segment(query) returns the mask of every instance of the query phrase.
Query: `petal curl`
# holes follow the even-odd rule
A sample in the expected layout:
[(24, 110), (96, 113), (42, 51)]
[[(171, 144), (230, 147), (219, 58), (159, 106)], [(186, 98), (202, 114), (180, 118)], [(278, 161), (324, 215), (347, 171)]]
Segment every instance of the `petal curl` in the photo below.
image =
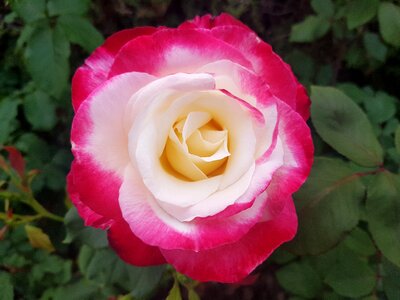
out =
[(275, 249), (283, 243), (292, 239), (297, 231), (297, 218), (294, 206), (291, 198), (285, 200), (285, 207), (277, 217), (271, 220), (257, 224), (243, 237), (237, 242), (212, 249), (204, 250), (198, 252), (185, 250), (170, 250), (160, 249), (168, 263), (172, 264), (176, 270), (198, 281), (215, 281), (229, 283), (240, 281), (245, 277), (267, 258)]
[(133, 234), (128, 225), (125, 221), (119, 220), (114, 223), (111, 227), (108, 232), (108, 238), (110, 245), (118, 254), (122, 259), (128, 263), (138, 266), (146, 266), (159, 265), (165, 263), (165, 259), (160, 252), (159, 248), (148, 245), (144, 243), (137, 237)]
[(97, 48), (85, 61), (84, 65), (78, 68), (73, 77), (72, 82), (72, 102), (74, 110), (77, 111), (80, 105), (90, 94), (93, 91), (105, 81), (107, 80), (108, 74), (116, 54), (120, 49), (124, 45), (129, 41), (137, 37), (145, 35), (149, 35), (157, 31), (162, 29), (162, 27), (157, 28), (151, 27), (139, 27), (135, 28), (123, 30), (116, 33), (107, 38), (103, 45)]
[(154, 75), (163, 76), (180, 72), (191, 73), (200, 67), (210, 62), (222, 59), (228, 59), (246, 67), (251, 68), (251, 64), (243, 53), (218, 38), (215, 38), (210, 34), (199, 29), (193, 30), (166, 29), (161, 31), (156, 32), (150, 36), (143, 36), (135, 39), (127, 43), (118, 53), (112, 66), (109, 76), (110, 77), (127, 72), (145, 72)]
[(134, 234), (147, 244), (159, 247), (165, 249), (188, 249), (196, 251), (212, 248), (225, 244), (231, 243), (236, 241), (249, 231), (252, 226), (262, 217), (267, 200), (266, 194), (260, 195), (255, 201), (252, 207), (233, 216), (221, 219), (210, 221), (181, 222), (166, 213), (158, 204), (154, 198), (144, 185), (137, 171), (132, 166), (128, 166), (126, 171), (124, 180), (121, 186), (119, 202), (124, 219), (129, 225)]
[[(153, 79), (149, 74), (129, 73), (114, 78), (101, 86), (81, 105), (74, 118), (71, 133), (72, 152), (75, 158), (68, 176), (68, 190), (74, 203), (82, 202), (97, 214), (110, 219), (119, 218), (121, 214), (118, 202), (118, 191), (122, 181), (123, 170), (129, 161), (127, 137), (124, 133), (123, 118), (126, 104), (133, 93), (142, 86)], [(85, 213), (86, 222), (90, 222), (93, 217)]]

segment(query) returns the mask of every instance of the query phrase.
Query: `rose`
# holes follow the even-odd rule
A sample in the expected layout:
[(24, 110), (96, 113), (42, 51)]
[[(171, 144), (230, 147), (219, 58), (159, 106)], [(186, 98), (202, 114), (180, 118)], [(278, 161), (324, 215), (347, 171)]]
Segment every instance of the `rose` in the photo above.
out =
[(226, 13), (214, 18), (208, 15), (184, 23), (176, 29), (143, 27), (120, 31), (107, 39), (85, 62), (75, 73), (72, 84), (72, 99), (75, 112), (71, 135), (72, 150), (75, 158), (68, 176), (68, 192), (86, 225), (107, 229), (109, 242), (121, 258), (129, 263), (142, 266), (169, 263), (180, 272), (200, 281), (234, 282), (243, 278), (268, 257), (280, 244), (293, 238), (297, 228), (297, 219), (292, 199), (292, 195), (306, 179), (312, 162), (313, 148), (309, 130), (305, 121), (309, 115), (309, 100), (303, 87), (298, 83), (290, 69), (277, 55), (246, 26)]

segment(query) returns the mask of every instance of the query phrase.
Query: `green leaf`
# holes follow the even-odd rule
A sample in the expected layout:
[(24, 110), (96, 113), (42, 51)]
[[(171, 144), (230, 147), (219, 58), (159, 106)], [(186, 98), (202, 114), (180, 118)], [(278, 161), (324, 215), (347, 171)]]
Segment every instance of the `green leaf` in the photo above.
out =
[(378, 16), (379, 23), (380, 33), (384, 41), (391, 45), (396, 47), (400, 47), (400, 7), (392, 3), (386, 2), (382, 2), (379, 7)]
[(352, 100), (339, 90), (334, 88), (313, 86), (311, 89), (311, 96), (312, 102), (311, 111), (312, 121), (318, 133), (322, 138), (327, 143), (340, 153), (361, 166), (372, 167), (381, 165), (383, 161), (383, 151), (374, 134), (371, 124), (364, 113)]
[(351, 0), (346, 7), (346, 11), (347, 27), (351, 30), (364, 24), (371, 20), (376, 14), (378, 10), (379, 0)]
[(277, 250), (273, 252), (273, 254), (268, 259), (278, 264), (285, 264), (296, 258), (297, 257), (293, 254), (281, 248), (278, 248)]
[(326, 18), (329, 18), (333, 16), (334, 14), (334, 5), (332, 1), (330, 0), (312, 0), (311, 3), (311, 5), (314, 11), (318, 14)]
[(8, 273), (0, 271), (0, 292), (1, 290), (0, 296), (0, 300), (13, 300), (14, 298), (14, 292), (13, 287), (11, 281), (11, 277)]
[(25, 22), (29, 23), (42, 19), (46, 18), (45, 13), (46, 7), (45, 0), (17, 0), (11, 2), (12, 6), (12, 8)]
[(392, 118), (396, 112), (396, 107), (397, 99), (383, 92), (378, 91), (375, 96), (376, 97), (365, 98), (364, 103), (368, 115), (371, 121), (378, 124), (385, 122)]
[(330, 27), (330, 23), (323, 17), (317, 16), (311, 15), (313, 16), (308, 16), (305, 20), (292, 26), (289, 40), (292, 42), (311, 42), (325, 35), (329, 31)]
[(376, 276), (373, 270), (369, 266), (367, 260), (362, 260), (350, 250), (343, 248), (338, 253), (337, 260), (326, 277), (325, 282), (337, 293), (343, 296), (356, 298), (370, 294), (374, 288), (376, 281)]
[(67, 0), (69, 1), (61, 0), (49, 0), (47, 4), (47, 8), (50, 16), (55, 16), (59, 15), (72, 14), (80, 15), (87, 14), (85, 13), (89, 10), (90, 0)]
[(55, 249), (49, 238), (50, 237), (39, 228), (31, 225), (25, 225), (25, 230), (28, 237), (29, 241), (33, 248), (37, 248), (45, 250), (48, 252), (52, 252), (56, 250)]
[(69, 243), (75, 240), (79, 241), (94, 248), (103, 248), (108, 246), (107, 233), (103, 230), (91, 227), (85, 226), (84, 225), (83, 221), (78, 214), (76, 208), (72, 207), (65, 215), (64, 222), (66, 229), (67, 234), (64, 240), (65, 243)]
[(193, 288), (189, 288), (188, 291), (188, 300), (201, 300), (199, 295), (197, 293)]
[(174, 283), (166, 299), (167, 300), (180, 300), (182, 299), (180, 289), (179, 284), (177, 280), (174, 280)]
[(364, 102), (366, 100), (364, 99), (370, 96), (363, 90), (356, 85), (352, 83), (340, 83), (342, 84), (338, 84), (337, 87), (339, 89), (352, 99), (352, 100), (358, 104), (360, 104)]
[(395, 133), (395, 146), (398, 153), (400, 154), (400, 125), (398, 125), (396, 130)]
[(55, 113), (55, 106), (49, 96), (45, 93), (41, 91), (36, 91), (32, 94), (30, 94), (25, 97), (23, 105), (25, 115), (30, 124), (33, 126), (33, 129), (42, 130), (48, 130), (52, 129), (55, 125), (57, 121)]
[(69, 44), (64, 33), (57, 26), (54, 30), (47, 25), (42, 27), (37, 28), (30, 38), (25, 50), (25, 58), (28, 70), (36, 84), (43, 90), (54, 96), (58, 97), (67, 85), (69, 73), (69, 67), (68, 58), (70, 53)]
[(0, 144), (2, 144), (8, 141), (9, 137), (9, 136), (16, 128), (18, 123), (16, 123), (15, 118), (16, 120), (18, 106), (20, 102), (15, 99), (8, 98), (4, 98), (6, 99), (0, 100)]
[(322, 290), (322, 282), (318, 275), (312, 267), (305, 261), (298, 262), (294, 262), (287, 265), (278, 270), (276, 274), (278, 281), (283, 288), (293, 294), (307, 298), (317, 298), (317, 296)]
[(75, 43), (83, 47), (86, 51), (91, 52), (97, 47), (102, 44), (104, 40), (100, 32), (86, 19), (82, 17), (73, 15), (64, 15), (59, 17), (58, 22), (59, 26), (63, 29), (69, 40), (73, 43)]
[(308, 179), (301, 189), (295, 194), (296, 201), (295, 202), (299, 220), (299, 230), (294, 240), (288, 244), (290, 251), (300, 255), (309, 254), (318, 254), (327, 251), (340, 241), (345, 234), (358, 224), (360, 212), (360, 204), (364, 196), (365, 189), (361, 181), (345, 163), (338, 159), (322, 158), (316, 158), (310, 175)]
[(346, 238), (343, 242), (347, 247), (357, 253), (362, 254), (360, 255), (370, 256), (374, 254), (375, 254), (376, 250), (372, 241), (367, 232), (358, 227), (356, 227)]
[(400, 268), (393, 264), (388, 261), (389, 260), (384, 259), (383, 262), (383, 288), (388, 299), (389, 300), (400, 300)]
[(384, 62), (386, 58), (387, 52), (387, 48), (381, 41), (378, 35), (374, 33), (369, 32), (365, 32), (363, 36), (363, 43), (369, 57), (373, 58), (381, 62)]
[(367, 195), (366, 208), (367, 219), (372, 236), (383, 255), (393, 263), (400, 267), (400, 257), (399, 253), (400, 245), (400, 189), (400, 176), (386, 171), (375, 176), (375, 178), (369, 182)]
[(114, 252), (107, 248), (95, 250), (87, 246), (83, 246), (79, 254), (78, 263), (80, 270), (88, 280), (92, 280), (102, 284), (117, 284), (128, 290), (130, 290), (132, 295), (135, 297), (141, 298), (145, 296), (152, 290), (153, 290), (160, 280), (164, 270), (164, 267), (134, 267), (123, 262)]

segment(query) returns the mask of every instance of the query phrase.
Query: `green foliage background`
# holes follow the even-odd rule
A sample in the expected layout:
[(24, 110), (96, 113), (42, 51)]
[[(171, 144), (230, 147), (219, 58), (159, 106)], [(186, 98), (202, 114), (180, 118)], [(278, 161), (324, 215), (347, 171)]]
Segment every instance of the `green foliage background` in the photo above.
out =
[[(400, 135), (399, 109), (400, 83), (400, 0), (243, 0), (239, 1), (159, 0), (8, 0), (0, 4), (0, 145), (8, 145), (1, 148), (0, 165), (0, 299), (164, 299), (199, 299), (381, 299), (400, 300)], [(178, 26), (182, 21), (204, 13), (216, 14), (226, 11), (243, 21), (274, 47), (275, 51), (289, 63), (300, 80), (308, 89), (312, 99), (311, 122), (316, 152), (316, 158), (310, 178), (295, 196), (299, 219), (299, 232), (295, 239), (281, 248), (265, 263), (256, 270), (248, 285), (198, 284), (166, 267), (138, 268), (124, 264), (108, 247), (106, 236), (103, 231), (85, 227), (65, 194), (65, 178), (72, 158), (69, 149), (69, 132), (72, 115), (70, 100), (70, 77), (86, 56), (115, 31), (139, 25), (155, 25)]]

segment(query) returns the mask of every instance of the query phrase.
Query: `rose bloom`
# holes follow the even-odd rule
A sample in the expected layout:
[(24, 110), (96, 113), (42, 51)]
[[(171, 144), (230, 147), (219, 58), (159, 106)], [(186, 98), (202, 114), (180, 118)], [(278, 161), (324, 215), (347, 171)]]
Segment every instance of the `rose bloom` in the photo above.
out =
[(71, 140), (74, 159), (68, 178), (68, 192), (80, 215), (87, 225), (107, 230), (110, 245), (124, 261), (133, 265), (144, 266), (169, 263), (178, 271), (198, 281), (234, 282), (241, 280), (267, 258), (278, 246), (294, 237), (297, 229), (297, 219), (292, 196), (308, 176), (313, 157), (313, 146), (307, 122), (310, 102), (303, 87), (298, 83), (291, 70), (272, 49), (244, 24), (227, 14), (214, 17), (208, 15), (185, 22), (175, 29), (163, 27), (141, 27), (120, 31), (108, 38), (103, 45), (96, 49), (74, 75), (72, 83), (72, 98), (75, 115), (72, 126)]

